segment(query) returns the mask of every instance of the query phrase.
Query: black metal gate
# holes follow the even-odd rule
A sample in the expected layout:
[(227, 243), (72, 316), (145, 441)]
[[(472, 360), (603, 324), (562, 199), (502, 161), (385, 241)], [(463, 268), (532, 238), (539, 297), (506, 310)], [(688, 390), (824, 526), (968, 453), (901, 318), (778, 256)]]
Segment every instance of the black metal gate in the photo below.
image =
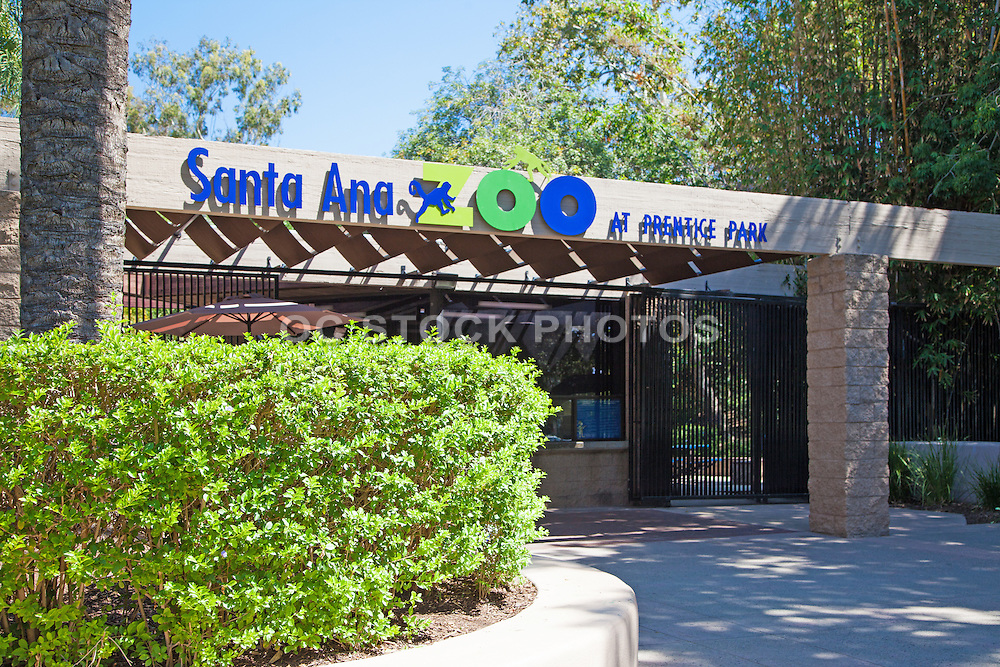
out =
[(663, 503), (682, 498), (757, 498), (807, 494), (808, 472), (806, 405), (806, 312), (804, 299), (749, 299), (648, 292), (629, 295), (627, 302), (629, 320), (627, 416), (632, 456), (632, 496), (638, 502)]

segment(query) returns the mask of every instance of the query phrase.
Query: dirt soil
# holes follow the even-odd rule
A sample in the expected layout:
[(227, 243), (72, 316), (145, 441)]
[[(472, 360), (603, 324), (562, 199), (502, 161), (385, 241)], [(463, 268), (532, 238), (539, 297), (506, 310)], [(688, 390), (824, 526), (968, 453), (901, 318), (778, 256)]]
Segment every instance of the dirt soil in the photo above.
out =
[(994, 510), (986, 509), (975, 504), (955, 502), (940, 504), (933, 504), (925, 505), (913, 502), (906, 503), (894, 502), (890, 505), (895, 507), (940, 512), (963, 514), (968, 525), (977, 524), (1000, 523), (1000, 510)]
[(424, 600), (416, 608), (417, 618), (430, 620), (430, 625), (411, 639), (393, 639), (364, 650), (354, 650), (332, 643), (319, 650), (307, 650), (277, 657), (274, 652), (248, 654), (234, 663), (234, 667), (317, 667), (324, 664), (362, 659), (424, 645), (477, 630), (514, 616), (532, 603), (536, 594), (535, 586), (528, 581), (510, 588), (495, 588), (484, 598), (479, 598), (475, 587), (466, 582), (462, 582), (442, 587), (424, 596)]

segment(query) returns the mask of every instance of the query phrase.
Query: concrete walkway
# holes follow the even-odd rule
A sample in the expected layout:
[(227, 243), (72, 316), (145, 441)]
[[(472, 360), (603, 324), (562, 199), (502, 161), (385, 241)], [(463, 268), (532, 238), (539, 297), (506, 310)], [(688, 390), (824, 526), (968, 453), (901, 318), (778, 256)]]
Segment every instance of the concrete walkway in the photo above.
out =
[(532, 546), (534, 553), (590, 565), (618, 576), (635, 590), (639, 608), (639, 665), (646, 665), (1000, 665), (1000, 525), (966, 526), (962, 516), (893, 509), (889, 537), (846, 540), (808, 533), (808, 506), (800, 503), (719, 507), (621, 508), (602, 510), (555, 510), (546, 516), (554, 536)]

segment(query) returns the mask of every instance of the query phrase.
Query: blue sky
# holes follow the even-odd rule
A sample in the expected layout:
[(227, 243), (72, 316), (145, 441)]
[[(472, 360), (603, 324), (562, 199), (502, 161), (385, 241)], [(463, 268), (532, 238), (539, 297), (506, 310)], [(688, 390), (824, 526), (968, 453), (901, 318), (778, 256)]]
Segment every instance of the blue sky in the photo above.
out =
[(398, 0), (302, 0), (281, 1), (232, 0), (133, 0), (130, 51), (154, 39), (165, 40), (173, 51), (189, 51), (203, 35), (220, 41), (228, 37), (241, 47), (252, 47), (264, 62), (281, 62), (291, 73), (292, 85), (301, 91), (303, 100), (299, 112), (284, 123), (284, 132), (273, 143), (279, 146), (358, 155), (382, 156), (392, 150), (399, 132), (413, 125), (417, 118), (410, 113), (422, 107), (430, 95), (428, 84), (440, 79), (443, 66), (472, 68), (495, 55), (498, 24), (514, 20), (520, 0), (429, 0), (417, 3)]

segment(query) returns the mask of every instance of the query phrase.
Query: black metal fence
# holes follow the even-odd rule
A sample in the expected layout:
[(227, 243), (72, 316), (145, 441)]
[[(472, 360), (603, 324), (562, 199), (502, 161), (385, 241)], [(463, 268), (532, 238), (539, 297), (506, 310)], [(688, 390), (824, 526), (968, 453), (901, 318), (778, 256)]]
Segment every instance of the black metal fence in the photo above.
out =
[(758, 498), (807, 494), (808, 468), (806, 422), (805, 303), (798, 299), (744, 299), (649, 292), (629, 296), (627, 308), (632, 330), (627, 352), (628, 385), (627, 418), (632, 455), (632, 495), (637, 501), (659, 503), (681, 498)]
[[(806, 387), (806, 311), (803, 299), (743, 299), (653, 292), (629, 296), (627, 308), (633, 328), (627, 350), (628, 393), (626, 404), (628, 434), (632, 447), (632, 495), (638, 501), (661, 502), (682, 498), (765, 497), (807, 494), (808, 474)], [(949, 383), (928, 373), (926, 345), (929, 336), (916, 306), (894, 305), (890, 309), (889, 346), (889, 436), (895, 440), (959, 440), (1000, 441), (1000, 329), (994, 324), (958, 320), (939, 333), (960, 343), (947, 351), (954, 356)]]
[[(157, 267), (138, 262), (126, 262), (123, 289), (124, 320), (130, 323), (134, 323), (217, 302), (227, 297), (244, 294), (258, 294), (265, 297), (278, 298), (278, 274), (259, 270), (243, 271), (226, 269), (184, 270)], [(243, 338), (227, 337), (230, 342), (239, 343)]]
[(948, 367), (954, 382), (942, 381), (928, 373), (928, 359), (921, 357), (930, 336), (919, 316), (919, 306), (893, 305), (890, 310), (889, 434), (893, 440), (935, 440), (941, 438), (952, 440), (1000, 441), (1000, 330), (996, 325), (966, 320), (956, 321), (941, 331), (943, 339), (959, 341), (958, 346), (943, 350), (954, 357), (954, 363)]

